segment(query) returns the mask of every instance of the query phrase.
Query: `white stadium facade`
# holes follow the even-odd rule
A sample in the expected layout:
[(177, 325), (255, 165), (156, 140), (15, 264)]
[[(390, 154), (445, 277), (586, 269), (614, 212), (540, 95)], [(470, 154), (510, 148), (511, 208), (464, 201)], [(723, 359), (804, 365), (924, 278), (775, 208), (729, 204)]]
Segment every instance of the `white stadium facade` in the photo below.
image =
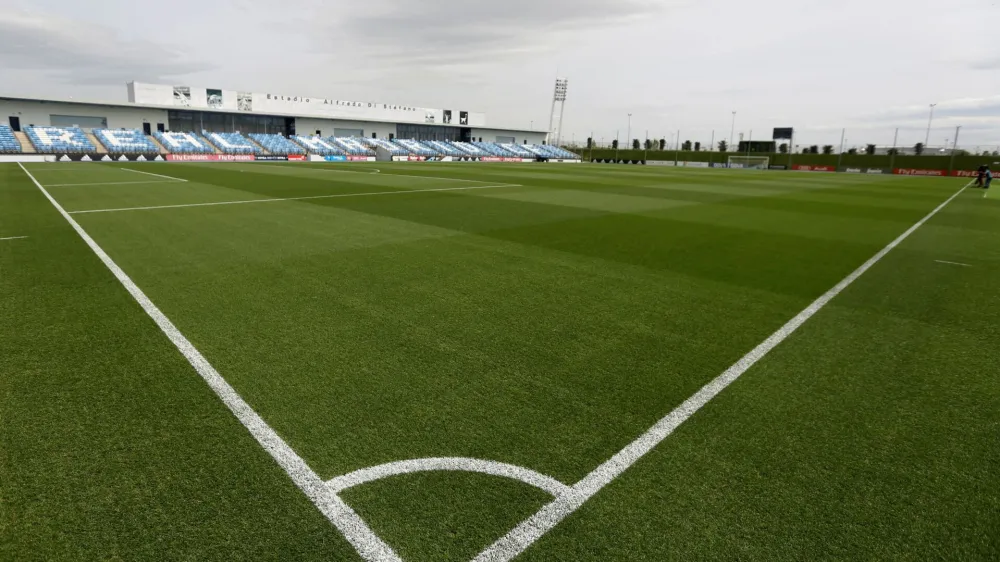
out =
[(110, 160), (235, 161), (262, 160), (315, 160), (338, 161), (411, 160), (511, 162), (520, 161), (575, 161), (579, 156), (547, 144), (547, 131), (488, 127), (486, 114), (462, 109), (438, 109), (371, 101), (363, 101), (128, 82), (126, 103), (0, 97), (0, 160), (59, 160), (63, 161)]

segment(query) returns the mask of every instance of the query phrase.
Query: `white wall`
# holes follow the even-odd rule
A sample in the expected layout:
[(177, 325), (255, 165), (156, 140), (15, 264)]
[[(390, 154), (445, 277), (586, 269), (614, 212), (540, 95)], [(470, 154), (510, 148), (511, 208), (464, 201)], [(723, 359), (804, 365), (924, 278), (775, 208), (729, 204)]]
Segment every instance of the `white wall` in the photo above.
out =
[(321, 136), (332, 136), (335, 128), (352, 129), (363, 129), (365, 137), (370, 138), (373, 132), (380, 138), (388, 138), (390, 133), (395, 135), (396, 127), (394, 123), (378, 123), (359, 121), (307, 118), (296, 118), (295, 134), (306, 136), (314, 135), (317, 130), (321, 130)]
[(541, 133), (520, 131), (507, 131), (495, 129), (488, 129), (472, 128), (472, 135), (477, 142), (481, 137), (484, 142), (496, 142), (498, 136), (508, 137), (513, 136), (516, 140), (516, 144), (524, 144), (525, 139), (530, 144), (542, 144), (545, 139), (545, 134)]
[(97, 117), (107, 117), (108, 128), (132, 128), (141, 130), (144, 119), (150, 123), (155, 132), (157, 123), (163, 123), (167, 126), (167, 110), (140, 108), (102, 106), (56, 102), (22, 101), (0, 99), (0, 123), (9, 123), (9, 116), (19, 116), (22, 128), (30, 125), (43, 126), (51, 125), (50, 115), (73, 115)]

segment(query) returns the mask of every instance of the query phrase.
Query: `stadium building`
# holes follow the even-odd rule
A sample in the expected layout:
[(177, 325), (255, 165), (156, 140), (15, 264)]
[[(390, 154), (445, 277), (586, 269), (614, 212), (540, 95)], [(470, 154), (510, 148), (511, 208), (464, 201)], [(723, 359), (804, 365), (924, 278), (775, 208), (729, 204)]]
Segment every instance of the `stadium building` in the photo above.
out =
[(370, 101), (349, 100), (128, 82), (128, 103), (0, 97), (0, 159), (37, 159), (43, 155), (58, 160), (172, 160), (189, 161), (240, 160), (326, 160), (331, 161), (382, 160), (573, 161), (580, 156), (546, 144), (547, 132), (488, 127), (486, 114), (462, 109), (437, 109)]

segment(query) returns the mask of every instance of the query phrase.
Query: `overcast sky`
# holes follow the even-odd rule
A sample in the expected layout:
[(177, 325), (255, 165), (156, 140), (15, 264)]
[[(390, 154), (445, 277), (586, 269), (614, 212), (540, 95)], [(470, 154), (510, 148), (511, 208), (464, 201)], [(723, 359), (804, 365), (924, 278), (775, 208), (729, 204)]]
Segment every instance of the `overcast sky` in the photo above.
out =
[(737, 111), (735, 133), (767, 138), (774, 126), (795, 126), (800, 144), (837, 144), (845, 126), (849, 144), (891, 144), (898, 126), (901, 146), (924, 140), (930, 103), (938, 103), (930, 144), (941, 145), (961, 125), (960, 145), (1000, 148), (1000, 11), (995, 0), (495, 0), (363, 0), (234, 0), (146, 2), (135, 0), (0, 0), (0, 94), (124, 101), (126, 80), (394, 103), (487, 112), (489, 125), (543, 129), (548, 125), (554, 78), (564, 75), (570, 82), (563, 140), (626, 137), (630, 112), (633, 138), (674, 136), (704, 142), (730, 137), (733, 111)]

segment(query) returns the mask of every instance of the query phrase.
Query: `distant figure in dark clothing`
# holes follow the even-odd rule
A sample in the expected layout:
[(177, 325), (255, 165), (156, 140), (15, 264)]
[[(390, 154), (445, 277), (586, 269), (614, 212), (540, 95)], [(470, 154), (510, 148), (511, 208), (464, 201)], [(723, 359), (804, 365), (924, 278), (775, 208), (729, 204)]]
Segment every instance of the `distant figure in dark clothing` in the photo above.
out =
[(981, 165), (978, 169), (977, 174), (977, 178), (975, 184), (976, 187), (983, 187), (986, 174), (988, 167), (987, 165)]
[(992, 174), (988, 166), (986, 166), (985, 169), (985, 183), (984, 187), (985, 189), (989, 189), (993, 178)]

